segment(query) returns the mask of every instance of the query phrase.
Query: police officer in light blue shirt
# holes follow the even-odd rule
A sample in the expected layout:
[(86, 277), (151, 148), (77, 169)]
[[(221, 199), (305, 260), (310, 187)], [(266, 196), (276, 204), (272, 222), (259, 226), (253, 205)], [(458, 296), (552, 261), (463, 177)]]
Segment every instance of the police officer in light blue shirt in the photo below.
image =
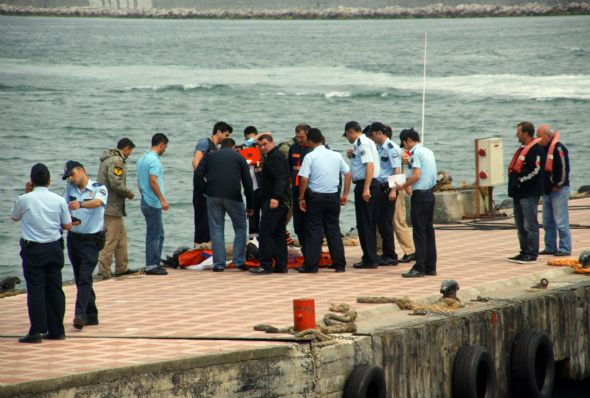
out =
[(75, 314), (73, 325), (75, 329), (82, 329), (85, 325), (98, 325), (98, 312), (95, 302), (95, 294), (92, 286), (93, 282), (92, 275), (97, 265), (99, 251), (104, 247), (105, 235), (103, 230), (104, 214), (108, 194), (106, 187), (90, 179), (81, 163), (70, 160), (65, 164), (63, 179), (67, 181), (64, 197), (71, 212), (74, 226), (68, 234), (67, 245), (69, 258), (73, 268), (77, 291)]
[(48, 190), (50, 182), (50, 174), (48, 169), (42, 162), (31, 167), (30, 180), (25, 186), (25, 193), (17, 198), (11, 212), (11, 219), (21, 222), (20, 254), (23, 262), (23, 273), (27, 283), (27, 301), (30, 324), (29, 333), (18, 340), (23, 343), (42, 343), (42, 338), (55, 339), (65, 339), (63, 320), (65, 309), (65, 296), (62, 289), (62, 281), (61, 270), (64, 264), (62, 229), (68, 230), (72, 228), (71, 219), (66, 202), (62, 197)]
[(413, 229), (413, 238), (416, 251), (415, 255), (416, 263), (409, 272), (402, 274), (405, 278), (422, 277), (426, 275), (435, 276), (437, 257), (435, 235), (433, 225), (433, 217), (435, 200), (433, 190), (436, 183), (437, 170), (435, 158), (433, 152), (421, 144), (419, 135), (413, 128), (404, 130), (400, 134), (400, 139), (403, 147), (410, 152), (409, 165), (412, 171), (412, 175), (408, 177), (404, 185), (398, 185), (399, 189), (404, 189), (411, 194), (411, 217)]
[(387, 135), (385, 126), (379, 122), (371, 123), (370, 130), (370, 138), (377, 144), (379, 153), (381, 170), (377, 179), (380, 185), (377, 202), (377, 212), (379, 216), (377, 219), (377, 224), (382, 240), (382, 255), (378, 264), (382, 266), (393, 265), (398, 265), (398, 257), (395, 251), (393, 220), (396, 198), (396, 188), (389, 188), (388, 178), (393, 175), (401, 173), (401, 151), (399, 147), (391, 141)]
[(356, 268), (377, 268), (379, 261), (377, 254), (376, 232), (377, 208), (377, 199), (380, 186), (377, 178), (380, 173), (380, 167), (379, 156), (374, 142), (364, 135), (359, 123), (355, 121), (346, 122), (344, 136), (354, 147), (348, 154), (351, 159), (351, 165), (352, 179), (355, 184), (354, 194), (355, 200), (355, 209), (357, 226), (362, 252), (362, 261), (352, 266)]
[[(298, 173), (300, 179), (298, 205), (300, 210), (305, 213), (305, 236), (306, 248), (304, 252), (304, 265), (297, 271), (305, 273), (317, 273), (321, 254), (322, 240), (322, 231), (325, 233), (327, 240), (332, 262), (332, 267), (337, 272), (344, 272), (346, 264), (344, 249), (340, 231), (339, 222), (340, 206), (347, 203), (351, 180), (351, 174), (348, 166), (339, 153), (329, 150), (322, 143), (322, 135), (319, 129), (311, 128), (307, 134), (308, 146), (312, 149), (305, 157)], [(340, 174), (345, 176), (343, 195), (339, 195)]]

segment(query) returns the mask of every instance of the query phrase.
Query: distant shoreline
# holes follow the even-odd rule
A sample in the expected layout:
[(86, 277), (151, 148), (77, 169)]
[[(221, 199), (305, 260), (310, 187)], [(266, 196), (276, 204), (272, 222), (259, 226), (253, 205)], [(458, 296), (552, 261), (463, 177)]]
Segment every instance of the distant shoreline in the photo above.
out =
[(25, 7), (0, 4), (0, 15), (25, 16), (86, 17), (129, 18), (182, 19), (266, 19), (277, 20), (300, 19), (336, 20), (351, 19), (402, 19), (425, 18), (452, 18), (497, 17), (550, 16), (577, 15), (590, 15), (590, 2), (552, 5), (530, 3), (513, 6), (476, 4), (449, 6), (439, 4), (413, 8), (391, 7), (377, 9), (361, 8), (349, 8), (343, 7), (319, 10), (296, 9), (274, 10), (249, 10), (237, 9), (233, 10), (215, 9), (207, 10), (178, 8), (174, 9), (125, 9), (78, 7), (56, 8), (45, 8)]

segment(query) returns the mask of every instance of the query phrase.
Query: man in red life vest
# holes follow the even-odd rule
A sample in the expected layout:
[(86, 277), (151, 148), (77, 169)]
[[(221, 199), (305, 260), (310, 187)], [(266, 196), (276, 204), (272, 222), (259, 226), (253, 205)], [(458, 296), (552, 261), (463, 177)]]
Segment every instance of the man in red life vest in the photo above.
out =
[[(568, 211), (568, 202), (570, 194), (569, 177), (570, 168), (568, 152), (567, 148), (561, 143), (558, 131), (553, 132), (549, 125), (542, 125), (537, 130), (537, 137), (541, 139), (540, 143), (545, 149), (546, 153), (544, 190), (542, 202), (543, 206), (543, 221), (545, 249), (539, 254), (543, 255), (570, 256), (572, 250)], [(559, 247), (556, 243), (559, 234)]]
[(514, 215), (520, 247), (520, 253), (514, 257), (510, 257), (509, 261), (524, 264), (536, 263), (539, 252), (539, 227), (537, 218), (539, 197), (543, 194), (544, 164), (544, 151), (540, 144), (540, 138), (534, 138), (535, 130), (532, 123), (524, 121), (517, 125), (516, 135), (521, 145), (514, 155), (509, 167), (508, 195), (513, 198)]

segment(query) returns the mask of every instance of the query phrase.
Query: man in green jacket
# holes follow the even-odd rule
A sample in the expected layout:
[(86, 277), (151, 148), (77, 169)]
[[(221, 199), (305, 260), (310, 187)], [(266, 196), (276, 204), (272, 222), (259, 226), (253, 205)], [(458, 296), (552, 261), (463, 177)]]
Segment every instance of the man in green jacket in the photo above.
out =
[(134, 199), (134, 194), (126, 186), (127, 165), (126, 160), (131, 154), (136, 145), (128, 138), (122, 138), (117, 145), (117, 149), (106, 149), (100, 158), (100, 162), (97, 181), (107, 187), (109, 199), (104, 213), (104, 227), (106, 231), (106, 240), (104, 248), (99, 252), (99, 274), (106, 279), (112, 277), (111, 270), (112, 259), (114, 253), (115, 259), (115, 276), (119, 276), (134, 272), (128, 270), (127, 236), (123, 218), (126, 214), (125, 209), (125, 199)]

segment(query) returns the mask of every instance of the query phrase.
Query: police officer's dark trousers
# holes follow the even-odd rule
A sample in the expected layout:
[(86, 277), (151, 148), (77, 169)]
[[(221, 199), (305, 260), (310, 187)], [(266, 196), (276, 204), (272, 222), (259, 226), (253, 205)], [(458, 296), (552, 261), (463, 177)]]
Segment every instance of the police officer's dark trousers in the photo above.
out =
[(77, 289), (77, 293), (75, 309), (75, 315), (86, 322), (98, 320), (98, 311), (95, 302), (96, 297), (93, 288), (93, 282), (92, 275), (94, 270), (97, 265), (99, 249), (98, 249), (97, 234), (81, 234), (69, 232), (67, 241), (68, 253), (69, 258), (72, 265)]
[(377, 203), (377, 219), (376, 217), (377, 224), (382, 241), (382, 251), (383, 257), (391, 258), (397, 260), (397, 255), (395, 251), (394, 237), (393, 218), (395, 207), (395, 200), (391, 201), (389, 198), (390, 189), (386, 183), (380, 186)]
[(263, 204), (261, 215), (259, 239), (259, 260), (261, 265), (264, 269), (273, 270), (273, 260), (275, 260), (277, 269), (282, 270), (287, 270), (288, 261), (288, 257), (285, 228), (286, 228), (286, 219), (288, 208), (285, 204), (280, 204), (276, 209), (270, 209), (270, 204), (268, 199)]
[(415, 254), (416, 262), (412, 269), (424, 273), (430, 273), (436, 271), (437, 254), (436, 249), (435, 234), (433, 224), (433, 217), (435, 200), (433, 190), (414, 190), (411, 197), (411, 217), (413, 232), (413, 239), (416, 250)]
[(63, 320), (65, 311), (65, 296), (62, 289), (62, 279), (61, 270), (64, 264), (63, 240), (46, 243), (38, 243), (21, 240), (21, 250), (20, 254), (23, 261), (23, 271), (27, 286), (27, 300), (30, 325), (29, 334), (43, 333), (48, 332), (52, 335), (59, 336), (64, 334)]
[(364, 185), (364, 180), (355, 181), (354, 195), (355, 199), (355, 209), (357, 226), (361, 248), (363, 253), (362, 258), (362, 262), (366, 264), (376, 264), (379, 260), (376, 247), (376, 230), (377, 208), (377, 201), (379, 192), (379, 183), (373, 179), (370, 186), (370, 193), (371, 197), (369, 201), (365, 202), (362, 197)]
[(345, 255), (339, 224), (340, 206), (339, 193), (316, 193), (308, 190), (306, 193), (306, 212), (305, 233), (306, 249), (304, 255), (305, 269), (317, 269), (320, 260), (323, 237), (323, 233), (325, 233), (327, 240), (332, 262), (332, 266), (337, 269), (344, 269), (346, 264)]

